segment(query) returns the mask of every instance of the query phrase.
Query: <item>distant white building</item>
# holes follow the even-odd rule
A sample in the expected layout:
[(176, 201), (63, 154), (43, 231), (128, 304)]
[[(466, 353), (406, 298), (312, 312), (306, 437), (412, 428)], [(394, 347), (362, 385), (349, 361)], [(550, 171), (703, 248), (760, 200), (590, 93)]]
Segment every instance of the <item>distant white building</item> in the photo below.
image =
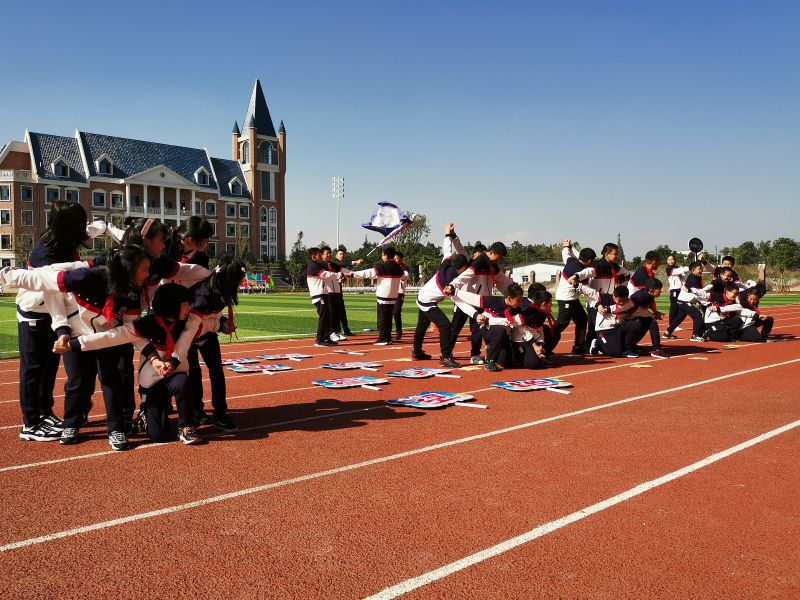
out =
[(543, 261), (515, 267), (511, 269), (510, 276), (515, 283), (521, 284), (528, 284), (535, 281), (547, 285), (556, 281), (564, 267), (563, 263), (552, 261)]

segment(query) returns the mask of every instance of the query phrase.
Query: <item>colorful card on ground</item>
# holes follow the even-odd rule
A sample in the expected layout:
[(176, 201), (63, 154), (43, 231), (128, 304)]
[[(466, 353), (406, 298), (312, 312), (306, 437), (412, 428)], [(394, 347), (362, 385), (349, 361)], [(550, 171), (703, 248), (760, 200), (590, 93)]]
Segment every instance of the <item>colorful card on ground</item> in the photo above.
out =
[(490, 385), (511, 391), (529, 391), (545, 389), (549, 388), (554, 389), (572, 387), (572, 384), (556, 378), (533, 378), (535, 379), (516, 380), (505, 382), (495, 382)]
[[(412, 367), (398, 371), (394, 371), (386, 373), (387, 376), (394, 377), (398, 377), (416, 379), (421, 379), (436, 376), (444, 376), (450, 374), (450, 369), (436, 368), (425, 368), (421, 367), (417, 368)], [(450, 375), (450, 377), (459, 378), (459, 375)]]
[(360, 351), (351, 351), (339, 349), (332, 351), (335, 353), (343, 354), (354, 355), (362, 356), (366, 354), (366, 352)]
[(324, 363), (320, 365), (323, 368), (327, 368), (337, 370), (368, 369), (373, 370), (382, 367), (381, 363), (377, 362), (353, 361), (355, 362), (333, 363)]
[(259, 358), (226, 358), (221, 360), (221, 364), (224, 366), (230, 365), (245, 364), (251, 364), (260, 362)]
[(413, 395), (388, 401), (388, 404), (395, 406), (401, 406), (427, 409), (434, 408), (439, 408), (458, 403), (467, 402), (475, 398), (467, 393), (454, 393), (435, 391), (428, 391)]
[(292, 370), (292, 367), (281, 364), (266, 364), (264, 365), (232, 365), (228, 366), (228, 369), (236, 373), (271, 373)]
[(326, 380), (314, 380), (311, 384), (333, 389), (339, 389), (357, 387), (367, 387), (371, 389), (371, 386), (390, 383), (387, 379), (367, 376), (358, 376), (354, 377), (341, 378)]
[(306, 358), (311, 358), (312, 355), (299, 353), (289, 353), (287, 354), (258, 355), (257, 358), (270, 361), (279, 360), (286, 360), (299, 361)]

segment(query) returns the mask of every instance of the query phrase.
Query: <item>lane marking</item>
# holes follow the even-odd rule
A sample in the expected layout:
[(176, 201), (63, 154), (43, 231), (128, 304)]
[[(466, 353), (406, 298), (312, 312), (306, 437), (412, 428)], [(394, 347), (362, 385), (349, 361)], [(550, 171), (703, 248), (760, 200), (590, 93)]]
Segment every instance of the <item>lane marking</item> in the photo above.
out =
[(50, 542), (108, 528), (184, 511), (199, 507), (235, 499), (287, 486), (394, 461), (446, 448), (522, 430), (541, 425), (653, 397), (671, 393), (770, 369), (800, 362), (799, 358), (721, 376), (582, 409), (488, 432), (473, 435), (419, 448), (274, 482), (151, 511), (132, 515), (9, 543), (0, 546), (0, 553)]
[(607, 499), (591, 505), (565, 516), (541, 525), (522, 534), (416, 577), (411, 578), (387, 588), (376, 594), (370, 596), (365, 600), (390, 600), (449, 576), (453, 574), (512, 550), (590, 516), (601, 512), (649, 491), (678, 479), (793, 429), (800, 427), (800, 419), (736, 445), (655, 479), (645, 482)]

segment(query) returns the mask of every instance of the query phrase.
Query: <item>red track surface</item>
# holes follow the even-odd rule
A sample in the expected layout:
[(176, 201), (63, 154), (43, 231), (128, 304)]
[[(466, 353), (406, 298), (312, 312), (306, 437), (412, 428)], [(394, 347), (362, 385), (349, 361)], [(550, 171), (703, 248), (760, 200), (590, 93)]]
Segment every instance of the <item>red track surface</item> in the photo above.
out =
[[(271, 376), (229, 374), (229, 404), (243, 431), (222, 437), (213, 429), (201, 430), (209, 441), (203, 446), (137, 444), (136, 450), (115, 454), (108, 449), (99, 394), (86, 441), (74, 447), (18, 441), (17, 361), (0, 362), (0, 497), (3, 527), (0, 533), (0, 575), (5, 597), (346, 597), (365, 597), (389, 588), (385, 598), (405, 590), (418, 597), (800, 597), (800, 470), (799, 343), (794, 341), (726, 349), (720, 344), (668, 343), (674, 359), (562, 359), (544, 374), (573, 382), (572, 394), (508, 392), (488, 387), (492, 381), (525, 378), (528, 372), (461, 371), (462, 379), (393, 380), (383, 390), (322, 390), (309, 381), (343, 374), (315, 367), (324, 361), (384, 360), (383, 372), (408, 366), (409, 344), (373, 348), (371, 336), (356, 336), (341, 346), (369, 352), (363, 357), (330, 354), (304, 340), (241, 344), (222, 348), (227, 356), (248, 356), (268, 352), (307, 352), (314, 357), (291, 365), (296, 370)], [(434, 411), (387, 407), (384, 400), (428, 389), (471, 392), (488, 410), (455, 407)], [(649, 489), (635, 488), (789, 424), (787, 430)], [(777, 334), (800, 334), (800, 307), (772, 307)], [(634, 493), (591, 510), (588, 516), (567, 523), (559, 520), (630, 490)]]

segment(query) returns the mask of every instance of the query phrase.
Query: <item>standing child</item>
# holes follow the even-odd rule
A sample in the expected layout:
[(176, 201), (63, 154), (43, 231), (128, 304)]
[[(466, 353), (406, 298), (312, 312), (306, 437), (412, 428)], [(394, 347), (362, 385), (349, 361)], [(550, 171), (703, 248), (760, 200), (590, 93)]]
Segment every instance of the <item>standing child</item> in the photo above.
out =
[(768, 337), (774, 325), (774, 318), (770, 316), (765, 317), (761, 315), (759, 308), (760, 300), (766, 293), (766, 288), (762, 283), (739, 293), (739, 302), (743, 308), (740, 314), (742, 321), (740, 328), (734, 334), (734, 339), (737, 340), (760, 343), (768, 341)]
[(705, 328), (703, 314), (693, 305), (708, 296), (703, 290), (704, 286), (702, 278), (703, 264), (699, 261), (693, 261), (688, 267), (690, 272), (679, 292), (676, 302), (677, 307), (675, 317), (671, 318), (667, 329), (662, 336), (667, 339), (675, 338), (673, 332), (684, 320), (688, 316), (693, 320), (693, 334), (690, 341), (705, 342), (704, 332)]
[(575, 338), (571, 352), (566, 356), (582, 356), (586, 353), (587, 315), (578, 297), (577, 285), (595, 276), (593, 265), (596, 254), (591, 248), (584, 248), (577, 254), (572, 247), (571, 240), (562, 240), (562, 258), (564, 262), (564, 268), (555, 295), (559, 308), (559, 312), (554, 328), (559, 337), (572, 321), (575, 325)]
[(327, 293), (326, 280), (341, 279), (341, 274), (330, 271), (322, 261), (322, 252), (320, 248), (309, 248), (309, 258), (306, 275), (308, 287), (312, 303), (316, 308), (318, 316), (318, 323), (315, 343), (315, 347), (328, 347), (338, 345), (331, 338), (331, 311), (330, 300)]
[(630, 346), (627, 350), (626, 357), (633, 358), (638, 356), (635, 346), (644, 336), (649, 331), (652, 347), (650, 355), (656, 358), (670, 358), (661, 348), (660, 332), (657, 321), (663, 319), (663, 314), (658, 311), (655, 300), (660, 296), (663, 285), (661, 281), (653, 277), (646, 279), (644, 288), (640, 289), (629, 297), (635, 308), (629, 315), (628, 319), (635, 319), (639, 324), (639, 331), (632, 337)]
[(651, 250), (646, 253), (644, 259), (643, 264), (635, 270), (628, 282), (629, 291), (631, 296), (640, 290), (645, 289), (647, 280), (651, 278), (655, 278), (655, 273), (661, 264), (661, 257), (657, 251)]
[[(343, 341), (347, 339), (347, 335), (340, 333), (341, 325), (341, 307), (344, 303), (337, 300), (342, 297), (341, 276), (323, 279), (324, 289), (325, 291), (324, 296), (327, 301), (331, 319), (329, 339), (334, 342)], [(342, 270), (341, 266), (332, 260), (332, 249), (328, 246), (321, 246), (320, 251), (321, 255), (320, 260), (325, 266), (327, 270), (338, 275)]]
[[(615, 288), (626, 280), (629, 274), (627, 270), (618, 264), (619, 246), (613, 243), (606, 243), (601, 250), (601, 257), (594, 264), (595, 274), (589, 282), (589, 286), (601, 294), (606, 294), (610, 296)], [(595, 303), (587, 297), (588, 320), (587, 331), (587, 344), (590, 345), (595, 336), (595, 323), (597, 319), (597, 311)]]
[(404, 254), (400, 251), (396, 251), (394, 260), (402, 269), (406, 275), (406, 279), (402, 280), (398, 294), (397, 301), (394, 306), (393, 311), (393, 317), (396, 329), (395, 340), (399, 341), (402, 337), (402, 313), (407, 283), (410, 272), (404, 261)]
[[(666, 272), (668, 279), (670, 304), (669, 317), (669, 322), (672, 323), (677, 317), (678, 312), (677, 299), (683, 286), (684, 282), (690, 271), (688, 266), (681, 266), (677, 265), (677, 258), (673, 255), (669, 255), (666, 260)], [(664, 338), (674, 337), (670, 332), (669, 336), (665, 331)]]

